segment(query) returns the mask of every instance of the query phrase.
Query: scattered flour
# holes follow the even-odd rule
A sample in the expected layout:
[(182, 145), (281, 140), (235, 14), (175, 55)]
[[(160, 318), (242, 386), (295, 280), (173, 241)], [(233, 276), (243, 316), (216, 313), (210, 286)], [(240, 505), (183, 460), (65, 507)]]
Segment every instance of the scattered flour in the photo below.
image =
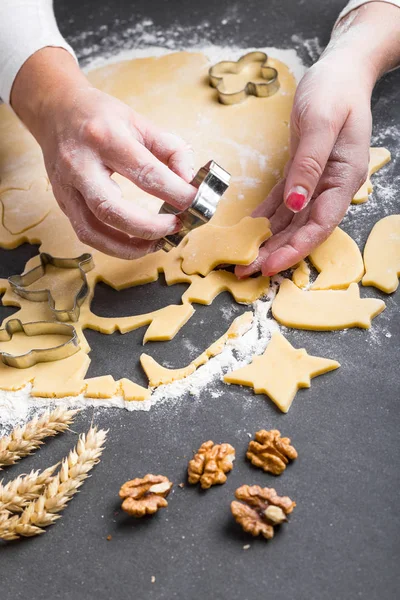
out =
[(211, 359), (188, 378), (156, 388), (152, 395), (148, 400), (141, 402), (125, 402), (122, 397), (116, 396), (108, 400), (83, 398), (83, 396), (55, 399), (55, 400), (32, 398), (30, 394), (31, 385), (27, 385), (22, 389), (15, 392), (0, 391), (0, 437), (17, 425), (26, 421), (36, 413), (57, 405), (65, 405), (82, 408), (99, 407), (107, 407), (124, 408), (130, 411), (140, 410), (147, 411), (156, 404), (168, 402), (175, 402), (187, 394), (197, 397), (204, 388), (211, 386), (210, 393), (211, 397), (217, 398), (223, 394), (222, 390), (212, 389), (212, 384), (221, 381), (223, 376), (227, 371), (241, 367), (248, 363), (253, 355), (262, 353), (265, 349), (273, 331), (277, 330), (278, 326), (275, 320), (269, 317), (269, 312), (281, 278), (277, 277), (273, 282), (266, 297), (255, 302), (252, 306), (254, 317), (252, 326), (242, 337), (230, 339), (227, 343), (222, 353)]

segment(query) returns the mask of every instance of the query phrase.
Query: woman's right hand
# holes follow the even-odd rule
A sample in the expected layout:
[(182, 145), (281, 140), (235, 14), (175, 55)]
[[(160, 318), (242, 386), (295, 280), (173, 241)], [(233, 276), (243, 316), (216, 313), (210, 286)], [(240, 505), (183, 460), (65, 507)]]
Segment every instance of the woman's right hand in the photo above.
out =
[[(69, 219), (79, 239), (84, 243), (109, 255), (125, 259), (132, 259), (155, 250), (159, 239), (180, 229), (179, 218), (168, 214), (152, 214), (140, 207), (124, 201), (119, 187), (111, 178), (112, 173), (119, 173), (147, 192), (183, 211), (192, 202), (197, 190), (189, 183), (193, 177), (193, 152), (187, 144), (175, 135), (161, 131), (149, 121), (118, 100), (92, 87), (80, 71), (72, 57), (62, 49), (46, 48), (32, 56), (22, 68), (14, 84), (12, 99), (13, 108), (27, 125), (41, 146), (47, 171), (58, 203)], [(25, 85), (32, 87), (32, 77), (44, 78), (41, 97), (31, 106), (26, 102)], [(53, 73), (55, 67), (62, 76)], [(60, 60), (64, 69), (60, 69)]]

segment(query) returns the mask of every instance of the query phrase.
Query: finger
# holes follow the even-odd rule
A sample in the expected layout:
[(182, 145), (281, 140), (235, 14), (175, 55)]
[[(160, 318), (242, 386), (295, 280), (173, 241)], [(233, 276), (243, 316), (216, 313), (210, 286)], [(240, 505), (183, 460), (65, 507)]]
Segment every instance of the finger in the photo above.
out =
[(107, 167), (127, 178), (143, 190), (170, 204), (179, 210), (183, 210), (191, 204), (197, 192), (196, 188), (180, 177), (167, 166), (156, 158), (153, 154), (138, 141), (132, 138), (127, 141), (124, 137), (114, 138), (106, 154), (101, 157)]
[[(291, 267), (302, 259), (309, 255), (312, 250), (326, 240), (337, 224), (333, 222), (322, 225), (312, 218), (302, 227), (290, 235), (277, 249), (266, 256), (261, 266), (262, 274), (270, 276), (287, 269)], [(323, 193), (318, 199), (324, 202)]]
[(337, 138), (344, 123), (341, 119), (319, 115), (307, 116), (307, 122), (301, 128), (298, 144), (293, 157), (292, 162), (287, 174), (284, 192), (284, 200), (289, 209), (295, 212), (302, 210), (312, 198), (316, 187), (323, 173)]
[(190, 183), (194, 176), (194, 153), (192, 147), (181, 138), (173, 133), (163, 131), (142, 116), (141, 115), (138, 122), (136, 114), (135, 119), (135, 126), (138, 127), (142, 136), (143, 143), (149, 151), (165, 164), (175, 173), (186, 181)]
[(56, 194), (62, 197), (62, 202), (65, 208), (65, 211), (78, 238), (81, 242), (111, 256), (129, 260), (142, 256), (156, 249), (155, 243), (133, 238), (99, 221), (92, 213), (85, 203), (83, 198), (80, 192), (70, 187), (64, 188), (56, 189)]
[(285, 180), (280, 180), (272, 189), (265, 200), (260, 204), (256, 208), (252, 213), (252, 217), (265, 217), (270, 219), (277, 209), (282, 203), (283, 197), (283, 193), (285, 184)]
[(110, 177), (110, 172), (99, 163), (91, 160), (83, 163), (81, 173), (75, 177), (74, 184), (83, 197), (87, 205), (95, 217), (101, 222), (127, 234), (147, 240), (156, 240), (180, 230), (181, 224), (178, 218), (172, 215), (158, 215), (152, 214), (142, 207), (123, 199), (120, 187)]
[(329, 161), (317, 188), (318, 195), (313, 201), (311, 208), (309, 221), (302, 227), (295, 230), (293, 234), (284, 244), (269, 255), (262, 264), (262, 273), (270, 275), (289, 268), (307, 256), (318, 246), (323, 243), (343, 218), (352, 199), (360, 184), (365, 180), (368, 162), (371, 118), (369, 108), (366, 112), (358, 109), (357, 114), (350, 114), (338, 138)]

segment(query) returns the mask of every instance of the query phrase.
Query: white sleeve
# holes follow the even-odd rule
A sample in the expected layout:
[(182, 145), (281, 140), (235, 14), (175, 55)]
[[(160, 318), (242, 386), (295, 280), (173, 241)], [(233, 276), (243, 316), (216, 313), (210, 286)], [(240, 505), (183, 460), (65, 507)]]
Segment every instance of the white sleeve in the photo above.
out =
[(400, 8), (400, 0), (350, 0), (340, 14), (338, 18), (335, 23), (334, 27), (338, 26), (337, 25), (342, 19), (344, 17), (353, 10), (360, 7), (364, 4), (371, 2), (379, 1), (384, 2), (391, 4)]
[(27, 59), (37, 51), (45, 47), (57, 47), (64, 48), (76, 59), (74, 52), (61, 35), (56, 22), (53, 10), (53, 0), (0, 0), (0, 99), (9, 104), (11, 91), (14, 80), (20, 69)]

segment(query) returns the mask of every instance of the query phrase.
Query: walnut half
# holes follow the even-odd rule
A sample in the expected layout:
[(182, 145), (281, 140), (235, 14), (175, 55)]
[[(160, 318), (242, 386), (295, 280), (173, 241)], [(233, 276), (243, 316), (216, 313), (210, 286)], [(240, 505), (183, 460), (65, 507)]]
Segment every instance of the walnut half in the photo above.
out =
[(197, 484), (199, 481), (202, 489), (207, 489), (216, 484), (221, 484), (225, 483), (227, 479), (226, 474), (232, 470), (235, 457), (235, 449), (229, 444), (225, 443), (218, 445), (214, 445), (213, 441), (208, 441), (203, 443), (193, 458), (189, 463), (188, 468), (188, 480), (190, 484)]
[(136, 478), (123, 484), (118, 495), (123, 499), (122, 506), (123, 510), (132, 516), (140, 518), (147, 514), (154, 514), (160, 509), (169, 505), (166, 499), (173, 485), (166, 476), (149, 474), (142, 478)]
[(262, 468), (265, 472), (269, 472), (276, 475), (280, 475), (285, 470), (289, 460), (293, 460), (297, 458), (298, 454), (294, 447), (290, 445), (290, 438), (282, 438), (279, 430), (265, 431), (267, 430), (261, 430), (255, 433), (255, 440), (250, 441), (246, 455), (254, 466)]
[(282, 523), (287, 520), (287, 515), (291, 513), (296, 505), (289, 497), (279, 497), (274, 488), (262, 488), (259, 486), (252, 486), (244, 485), (236, 490), (235, 497), (243, 502), (232, 501), (231, 506), (231, 510), (235, 519), (242, 527), (247, 532), (255, 536), (262, 535), (267, 539), (273, 538), (274, 534), (274, 526)]

